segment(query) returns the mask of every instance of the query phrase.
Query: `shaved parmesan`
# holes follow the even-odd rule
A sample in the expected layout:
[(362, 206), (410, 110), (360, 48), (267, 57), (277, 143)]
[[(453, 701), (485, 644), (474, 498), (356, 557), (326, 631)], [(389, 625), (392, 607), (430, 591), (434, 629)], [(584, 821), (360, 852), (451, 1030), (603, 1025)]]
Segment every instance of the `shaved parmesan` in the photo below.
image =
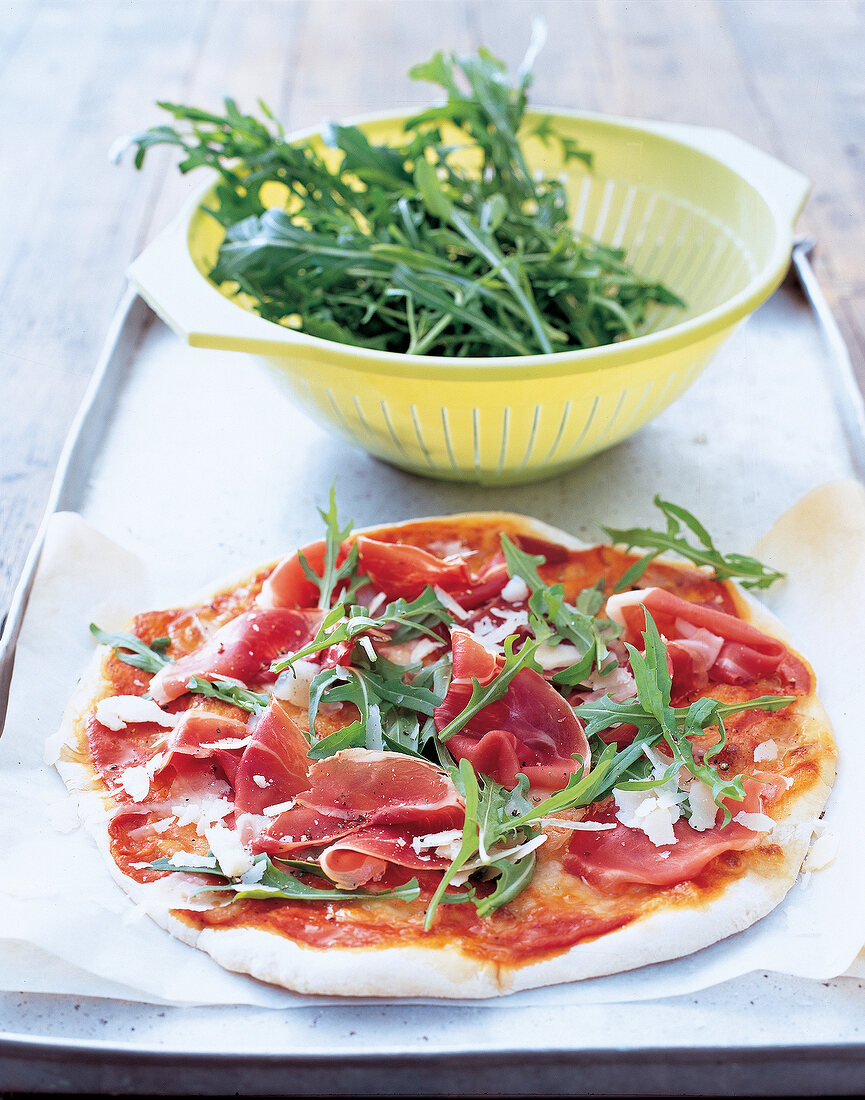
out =
[(518, 603), (527, 600), (529, 596), (529, 588), (523, 579), (517, 576), (513, 576), (505, 585), (501, 592), (501, 596), (506, 602), (513, 603)]
[(252, 741), (252, 737), (238, 738), (227, 737), (216, 741), (205, 743), (201, 743), (200, 749), (206, 751), (210, 751), (222, 749), (229, 750), (242, 749)]
[(101, 724), (114, 731), (125, 729), (129, 724), (142, 723), (154, 723), (166, 728), (173, 728), (179, 720), (179, 716), (167, 713), (152, 700), (136, 696), (123, 695), (110, 697), (102, 700), (96, 706), (95, 717)]
[(832, 832), (825, 832), (813, 840), (803, 865), (803, 871), (815, 871), (822, 870), (834, 860), (837, 854), (839, 846), (838, 838)]
[(436, 854), (453, 858), (458, 853), (462, 838), (462, 830), (448, 830), (446, 831), (414, 837), (410, 844), (419, 855), (422, 849), (436, 849)]
[(634, 678), (629, 669), (623, 666), (617, 666), (606, 674), (600, 674), (597, 670), (593, 670), (583, 682), (595, 690), (583, 700), (586, 702), (595, 701), (606, 695), (615, 702), (622, 702), (636, 696), (636, 686)]
[(301, 659), (293, 663), (292, 667), (281, 673), (273, 687), (272, 692), (274, 696), (300, 708), (307, 708), (309, 704), (309, 694), (311, 681), (321, 670), (320, 666), (311, 661)]
[(439, 586), (434, 586), (433, 591), (439, 601), (452, 616), (459, 621), (463, 621), (468, 617), (468, 613), (452, 596)]
[(499, 609), (494, 608), (472, 625), (472, 635), (487, 648), (501, 648), (501, 643), (508, 637), (516, 633), (522, 628), (528, 626), (528, 614), (526, 610)]
[(612, 594), (606, 601), (606, 614), (609, 619), (621, 626), (625, 626), (625, 621), (623, 613), (623, 608), (631, 606), (637, 606), (644, 602), (646, 598), (656, 588), (647, 588)]
[(253, 865), (253, 858), (251, 852), (243, 845), (237, 832), (220, 824), (216, 824), (205, 829), (205, 835), (210, 845), (211, 851), (218, 862), (220, 869), (229, 877), (237, 877), (250, 870)]
[(688, 791), (688, 799), (691, 811), (689, 822), (690, 827), (697, 831), (704, 831), (714, 828), (717, 817), (718, 806), (715, 802), (711, 789), (708, 785), (698, 780), (694, 780), (690, 785)]
[(120, 778), (121, 784), (125, 792), (136, 802), (141, 802), (147, 797), (150, 787), (150, 779), (146, 767), (139, 765), (134, 765), (124, 770)]
[(263, 809), (263, 814), (268, 817), (274, 817), (293, 808), (296, 803), (296, 799), (291, 799), (282, 803), (274, 804)]
[(224, 797), (208, 798), (199, 803), (190, 799), (185, 805), (174, 805), (170, 808), (177, 817), (179, 826), (195, 824), (199, 835), (204, 835), (206, 828), (226, 817), (234, 811), (234, 804)]
[(669, 782), (649, 791), (613, 789), (613, 796), (618, 808), (616, 816), (623, 825), (642, 831), (656, 847), (677, 843), (673, 826), (681, 817), (680, 803), (687, 797)]
[(216, 869), (217, 861), (215, 856), (204, 856), (199, 854), (182, 851), (179, 851), (172, 854), (169, 860), (174, 866), (181, 867), (187, 866), (194, 867), (198, 866), (212, 869)]
[(557, 645), (542, 644), (535, 650), (535, 658), (542, 669), (546, 671), (559, 668), (565, 668), (578, 662), (582, 656), (579, 650), (572, 643), (564, 642)]
[(248, 886), (257, 884), (261, 882), (267, 867), (267, 862), (264, 858), (254, 863), (252, 867), (241, 875), (241, 880), (244, 885)]
[(741, 811), (733, 817), (734, 821), (755, 832), (771, 832), (775, 826), (775, 821), (767, 815), (760, 813), (750, 813), (745, 811)]
[(755, 762), (774, 760), (778, 758), (778, 748), (776, 742), (770, 739), (756, 746), (754, 750), (753, 758)]

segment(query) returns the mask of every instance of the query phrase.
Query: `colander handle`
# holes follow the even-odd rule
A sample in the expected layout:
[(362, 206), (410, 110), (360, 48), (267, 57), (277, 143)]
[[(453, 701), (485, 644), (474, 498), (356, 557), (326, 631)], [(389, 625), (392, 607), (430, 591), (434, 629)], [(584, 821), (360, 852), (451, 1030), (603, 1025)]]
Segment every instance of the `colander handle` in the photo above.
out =
[(668, 137), (684, 142), (717, 159), (739, 174), (760, 192), (781, 220), (792, 227), (803, 208), (810, 190), (810, 181), (802, 173), (726, 130), (676, 123), (646, 123), (648, 127)]
[(201, 202), (204, 194), (198, 193), (192, 198), (169, 225), (150, 243), (130, 266), (127, 275), (134, 288), (175, 333), (192, 346), (267, 353), (269, 349), (284, 353), (286, 345), (315, 347), (305, 335), (273, 323), (239, 307), (228, 299), (199, 272), (191, 256), (187, 237), (191, 215)]

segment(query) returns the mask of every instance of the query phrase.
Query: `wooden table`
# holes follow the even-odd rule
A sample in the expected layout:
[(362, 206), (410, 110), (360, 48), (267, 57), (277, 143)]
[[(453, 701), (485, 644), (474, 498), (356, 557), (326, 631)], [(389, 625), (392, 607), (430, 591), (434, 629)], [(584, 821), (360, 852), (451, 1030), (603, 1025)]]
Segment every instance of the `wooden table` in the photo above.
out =
[[(89, 0), (6, 0), (0, 7), (0, 99), (3, 121), (0, 172), (0, 284), (4, 292), (0, 328), (0, 527), (3, 539), (0, 590), (2, 616), (43, 513), (57, 458), (125, 286), (125, 267), (171, 216), (197, 179), (180, 178), (169, 155), (159, 150), (142, 173), (109, 163), (107, 152), (117, 137), (162, 120), (153, 102), (164, 99), (216, 108), (227, 93), (251, 110), (261, 96), (291, 129), (378, 109), (402, 108), (428, 102), (434, 89), (410, 82), (405, 71), (441, 47), (470, 51), (483, 44), (514, 67), (525, 51), (534, 14), (545, 18), (549, 40), (536, 66), (532, 102), (644, 118), (683, 121), (729, 129), (804, 172), (813, 180), (813, 193), (798, 228), (817, 237), (816, 271), (847, 340), (860, 385), (865, 389), (865, 269), (861, 260), (865, 173), (865, 6), (855, 0), (410, 0)], [(147, 456), (129, 455), (130, 478), (139, 492), (147, 492)]]

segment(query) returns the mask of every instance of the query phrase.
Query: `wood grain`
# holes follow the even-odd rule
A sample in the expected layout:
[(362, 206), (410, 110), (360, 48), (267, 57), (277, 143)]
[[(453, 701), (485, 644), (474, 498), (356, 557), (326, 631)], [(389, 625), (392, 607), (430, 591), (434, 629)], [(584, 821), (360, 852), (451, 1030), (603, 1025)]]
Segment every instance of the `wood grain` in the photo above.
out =
[(6, 607), (45, 506), (57, 458), (121, 295), (128, 263), (168, 220), (196, 182), (176, 173), (170, 156), (159, 150), (142, 173), (108, 163), (107, 151), (118, 136), (158, 121), (157, 98), (216, 107), (229, 92), (245, 107), (264, 97), (292, 129), (370, 111), (407, 108), (428, 101), (434, 91), (407, 79), (406, 69), (441, 48), (487, 46), (514, 66), (524, 53), (535, 14), (544, 17), (549, 37), (536, 69), (534, 102), (723, 127), (768, 150), (810, 176), (814, 189), (799, 226), (819, 239), (815, 267), (847, 341), (859, 381), (865, 388), (865, 273), (861, 257), (862, 215), (865, 206), (865, 8), (859, 0), (642, 0), (255, 0), (101, 0), (87, 4), (64, 0), (5, 3), (0, 21), (0, 101), (4, 108), (4, 155), (0, 160), (0, 282), (4, 306), (0, 320), (0, 527), (3, 533), (0, 610)]

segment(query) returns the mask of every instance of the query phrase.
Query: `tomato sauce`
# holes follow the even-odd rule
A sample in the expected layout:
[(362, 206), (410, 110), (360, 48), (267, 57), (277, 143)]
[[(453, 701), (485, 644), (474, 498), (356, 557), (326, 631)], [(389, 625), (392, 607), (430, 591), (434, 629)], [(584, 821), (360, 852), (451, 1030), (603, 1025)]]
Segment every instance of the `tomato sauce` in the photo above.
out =
[[(729, 852), (717, 857), (691, 881), (664, 888), (634, 885), (611, 896), (561, 872), (552, 843), (548, 854), (540, 850), (536, 880), (512, 902), (483, 919), (471, 903), (439, 905), (431, 932), (422, 930), (425, 911), (436, 885), (436, 875), (423, 878), (421, 898), (409, 904), (397, 901), (353, 902), (236, 901), (203, 912), (179, 911), (174, 914), (191, 926), (250, 927), (268, 931), (314, 947), (389, 947), (414, 942), (430, 947), (458, 944), (466, 954), (505, 965), (549, 957), (623, 927), (657, 907), (680, 904), (707, 905), (747, 866), (740, 852)], [(154, 778), (147, 805), (122, 808), (130, 799), (119, 787), (119, 773), (131, 764), (144, 763), (155, 752), (161, 731), (149, 724), (126, 730), (121, 739), (92, 718), (86, 730), (92, 761), (121, 808), (110, 825), (111, 852), (123, 873), (144, 883), (160, 874), (141, 865), (177, 850), (206, 852), (207, 843), (188, 826), (153, 832), (152, 823), (169, 812), (159, 801), (169, 798), (172, 772)], [(461, 523), (439, 520), (374, 531), (375, 539), (405, 542), (442, 556), (456, 552), (458, 545), (473, 547), (472, 569), (476, 575), (500, 553), (499, 532), (504, 529), (525, 552), (548, 557), (540, 572), (546, 583), (562, 583), (568, 600), (602, 580), (607, 596), (636, 557), (607, 546), (571, 551), (520, 533), (516, 527), (469, 520)], [(793, 787), (815, 773), (814, 751), (805, 724), (791, 723), (788, 714), (749, 711), (727, 720), (727, 744), (713, 760), (723, 772), (753, 770), (755, 746), (775, 739), (780, 757), (767, 765), (791, 777)], [(147, 642), (163, 636), (172, 639), (168, 654), (175, 659), (195, 650), (209, 632), (250, 607), (270, 570), (262, 570), (245, 584), (197, 607), (149, 612), (138, 616), (129, 629)], [(731, 614), (740, 614), (730, 588), (698, 570), (653, 561), (644, 573), (638, 586), (660, 586), (685, 599)], [(743, 688), (713, 683), (711, 694), (729, 703), (761, 694), (805, 694), (813, 689), (813, 677), (807, 666), (791, 653), (778, 675)], [(142, 694), (150, 677), (111, 656), (105, 662), (104, 673), (113, 694)], [(198, 784), (227, 782), (217, 763), (199, 760)], [(765, 844), (757, 855), (748, 852), (749, 866), (755, 859), (770, 863), (780, 852)], [(178, 710), (194, 704), (186, 695), (167, 709)], [(718, 735), (708, 733), (703, 748), (713, 745)], [(352, 706), (341, 720), (350, 722), (356, 715)]]

